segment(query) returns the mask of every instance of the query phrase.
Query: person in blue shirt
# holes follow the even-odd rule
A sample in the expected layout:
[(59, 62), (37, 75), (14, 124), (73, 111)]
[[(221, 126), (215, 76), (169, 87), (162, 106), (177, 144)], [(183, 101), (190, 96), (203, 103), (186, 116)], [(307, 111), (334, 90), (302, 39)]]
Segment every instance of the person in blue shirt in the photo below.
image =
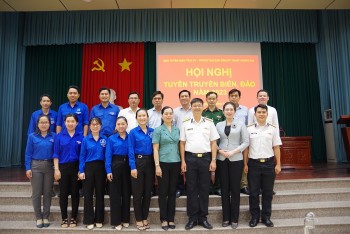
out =
[(158, 199), (160, 214), (161, 226), (163, 230), (168, 230), (168, 228), (175, 229), (174, 217), (175, 215), (176, 193), (176, 187), (181, 164), (180, 160), (179, 147), (180, 129), (172, 125), (173, 117), (173, 108), (166, 106), (161, 110), (162, 120), (163, 124), (154, 130), (153, 139), (152, 138), (155, 166), (156, 170), (155, 170), (158, 182), (158, 189), (159, 195)]
[(147, 126), (148, 118), (148, 114), (146, 109), (142, 108), (136, 111), (136, 119), (138, 123), (138, 126), (131, 130), (128, 137), (128, 151), (129, 163), (131, 171), (131, 181), (133, 197), (133, 204), (137, 228), (140, 230), (145, 230), (151, 228), (147, 220), (148, 217), (150, 204), (152, 187), (154, 183), (154, 167), (153, 152), (152, 141), (153, 129)]
[[(32, 199), (36, 220), (36, 225), (38, 228), (47, 227), (50, 225), (49, 220), (51, 201), (51, 193), (54, 179), (53, 160), (54, 133), (50, 132), (50, 119), (48, 115), (40, 115), (37, 120), (36, 127), (36, 131), (28, 136), (27, 144), (25, 152), (25, 159), (26, 175), (28, 179), (30, 179), (32, 187)], [(41, 195), (43, 195), (43, 213), (41, 207)]]
[(105, 87), (101, 87), (99, 91), (99, 97), (101, 101), (101, 103), (92, 107), (91, 111), (90, 112), (90, 118), (92, 118), (96, 117), (100, 118), (102, 122), (102, 126), (101, 133), (107, 137), (109, 137), (114, 132), (116, 125), (116, 120), (118, 116), (120, 110), (116, 105), (109, 103), (111, 90)]
[(89, 116), (88, 115), (88, 109), (87, 105), (78, 101), (78, 100), (80, 96), (80, 91), (78, 87), (73, 85), (72, 85), (68, 87), (67, 96), (68, 100), (68, 102), (61, 105), (60, 106), (58, 110), (57, 119), (56, 125), (57, 125), (56, 129), (56, 133), (60, 132), (66, 128), (64, 121), (66, 115), (69, 114), (75, 114), (78, 118), (78, 126), (76, 127), (76, 131), (83, 134), (85, 136), (87, 135), (88, 131)]
[[(107, 138), (101, 134), (102, 122), (98, 117), (90, 118), (89, 124), (90, 130), (90, 134), (84, 138), (82, 143), (79, 161), (79, 179), (83, 181), (84, 201), (84, 218), (83, 223), (86, 224), (88, 229), (93, 229), (96, 223), (97, 228), (102, 228), (104, 220), (104, 192), (106, 177), (105, 166), (105, 150), (107, 142)], [(96, 195), (95, 208), (95, 212), (93, 204), (94, 190)]]
[[(79, 188), (78, 183), (79, 161), (80, 148), (84, 137), (81, 132), (75, 131), (78, 124), (78, 117), (74, 114), (67, 114), (64, 120), (66, 129), (56, 135), (54, 145), (54, 167), (55, 171), (54, 175), (56, 181), (59, 181), (60, 197), (59, 201), (60, 205), (62, 220), (61, 227), (64, 228), (77, 226), (77, 222), (76, 220), (78, 212), (79, 202)], [(71, 196), (72, 212), (70, 221), (68, 224), (68, 217), (67, 210), (69, 193)]]
[(123, 116), (117, 117), (116, 128), (116, 133), (112, 135), (108, 138), (105, 156), (106, 158), (105, 167), (107, 174), (107, 178), (109, 182), (110, 211), (110, 220), (111, 224), (115, 229), (120, 230), (124, 227), (128, 227), (130, 220), (130, 200), (131, 194), (130, 169), (128, 159), (128, 135), (126, 131), (127, 127), (127, 119)]
[(40, 104), (42, 108), (32, 113), (29, 124), (27, 134), (28, 135), (35, 132), (37, 125), (37, 123), (39, 116), (44, 115), (48, 115), (48, 116), (50, 120), (50, 132), (56, 133), (56, 128), (57, 112), (50, 109), (50, 108), (52, 104), (52, 100), (51, 96), (47, 94), (43, 94), (40, 98)]

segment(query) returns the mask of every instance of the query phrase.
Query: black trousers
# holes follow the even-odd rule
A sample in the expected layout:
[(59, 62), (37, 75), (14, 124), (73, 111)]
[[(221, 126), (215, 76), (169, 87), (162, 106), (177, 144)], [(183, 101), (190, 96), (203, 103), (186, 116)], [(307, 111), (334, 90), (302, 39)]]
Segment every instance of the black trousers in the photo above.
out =
[(61, 214), (62, 219), (67, 219), (68, 217), (67, 209), (68, 205), (68, 198), (69, 194), (71, 194), (71, 198), (72, 210), (71, 218), (76, 219), (77, 217), (78, 210), (79, 204), (79, 192), (78, 179), (77, 175), (79, 170), (79, 163), (77, 162), (73, 162), (71, 163), (67, 163), (59, 164), (59, 168), (61, 173), (61, 178), (59, 182), (60, 194), (60, 199), (59, 199)]
[(158, 200), (160, 212), (160, 221), (163, 222), (163, 221), (174, 222), (175, 213), (176, 199), (176, 186), (179, 173), (180, 175), (180, 170), (181, 162), (176, 162), (172, 163), (160, 162), (160, 167), (162, 171), (162, 177), (157, 176), (158, 184)]
[[(105, 188), (106, 174), (104, 165), (104, 161), (93, 161), (85, 163), (85, 180), (83, 181), (84, 201), (84, 218), (83, 223), (87, 225), (98, 223), (104, 223), (104, 196)], [(94, 190), (96, 195), (95, 200), (95, 211), (94, 209), (93, 200), (94, 194)]]
[(209, 200), (209, 196), (210, 176), (209, 166), (211, 161), (211, 157), (208, 153), (202, 157), (197, 157), (188, 152), (186, 152), (185, 158), (187, 167), (186, 178), (187, 200), (187, 214), (190, 221), (198, 222), (202, 222), (207, 220)]
[(217, 165), (221, 180), (221, 188), (222, 194), (221, 198), (222, 202), (223, 217), (223, 221), (227, 221), (231, 222), (238, 223), (239, 218), (240, 196), (240, 184), (243, 168), (243, 160), (237, 161), (230, 161), (228, 158), (223, 161), (217, 160)]
[[(273, 158), (268, 161), (263, 163), (262, 163), (255, 160), (249, 159), (248, 164), (248, 185), (250, 190), (249, 203), (249, 207), (252, 219), (258, 219), (261, 217), (262, 220), (271, 218), (271, 211), (273, 195), (273, 190), (275, 178), (275, 166)], [(259, 195), (261, 189), (262, 195), (262, 209), (260, 215), (259, 199)]]
[(113, 180), (109, 184), (110, 209), (111, 215), (110, 213), (111, 225), (116, 227), (122, 223), (130, 223), (130, 203), (131, 191), (130, 168), (128, 162), (127, 155), (126, 157), (120, 156), (113, 156), (112, 167)]
[(136, 158), (136, 167), (138, 174), (136, 179), (132, 177), (131, 180), (132, 189), (133, 197), (133, 203), (135, 216), (137, 223), (143, 220), (147, 220), (149, 212), (151, 197), (152, 188), (154, 184), (155, 175), (154, 162), (153, 156), (145, 156), (141, 158)]

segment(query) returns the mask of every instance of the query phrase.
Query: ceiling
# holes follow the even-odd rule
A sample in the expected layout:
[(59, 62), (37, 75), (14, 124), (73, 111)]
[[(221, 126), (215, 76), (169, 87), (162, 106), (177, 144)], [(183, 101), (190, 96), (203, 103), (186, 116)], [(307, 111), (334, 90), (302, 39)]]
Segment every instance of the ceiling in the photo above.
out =
[(0, 11), (15, 12), (48, 11), (66, 11), (89, 10), (107, 10), (130, 9), (150, 9), (181, 8), (214, 8), (237, 9), (294, 9), (325, 10), (342, 9), (350, 9), (350, 0), (0, 0)]

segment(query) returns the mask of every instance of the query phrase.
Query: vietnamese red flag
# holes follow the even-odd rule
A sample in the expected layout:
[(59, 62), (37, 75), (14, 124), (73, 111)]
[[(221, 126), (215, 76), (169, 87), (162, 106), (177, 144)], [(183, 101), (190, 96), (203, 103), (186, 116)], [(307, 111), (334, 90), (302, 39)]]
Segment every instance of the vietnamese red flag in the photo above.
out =
[[(119, 105), (125, 108), (128, 107), (128, 94), (133, 91), (138, 92), (141, 99), (143, 96), (144, 70), (144, 43), (100, 43), (96, 44), (84, 44), (83, 51), (82, 82), (81, 101), (88, 105), (89, 109), (100, 102), (99, 97), (99, 89), (102, 87), (106, 87), (116, 91), (117, 97), (115, 104)], [(142, 107), (142, 98), (139, 106)]]

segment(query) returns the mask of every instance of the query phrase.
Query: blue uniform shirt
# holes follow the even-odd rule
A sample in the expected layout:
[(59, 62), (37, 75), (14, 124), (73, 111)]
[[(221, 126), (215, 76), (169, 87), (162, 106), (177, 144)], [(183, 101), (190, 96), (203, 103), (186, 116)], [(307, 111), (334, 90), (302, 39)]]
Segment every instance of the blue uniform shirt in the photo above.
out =
[(72, 108), (69, 102), (66, 103), (62, 104), (59, 108), (57, 116), (57, 120), (56, 125), (62, 127), (62, 130), (66, 129), (64, 122), (64, 119), (67, 114), (76, 114), (78, 117), (78, 126), (76, 127), (76, 131), (83, 134), (83, 129), (84, 125), (88, 125), (89, 121), (88, 112), (88, 108), (86, 104), (80, 102), (76, 102), (76, 104)]
[(147, 127), (147, 133), (145, 134), (140, 127), (141, 126), (136, 127), (130, 131), (128, 138), (128, 149), (129, 163), (131, 170), (136, 169), (135, 158), (135, 154), (138, 155), (138, 154), (143, 155), (152, 155), (153, 153), (152, 137), (153, 135), (154, 129), (152, 128)]
[(114, 132), (116, 124), (116, 120), (118, 116), (120, 110), (116, 105), (112, 104), (109, 103), (107, 107), (106, 108), (101, 104), (99, 104), (95, 106), (91, 109), (90, 115), (90, 119), (94, 117), (98, 117), (102, 120), (102, 125), (101, 134), (110, 136)]
[(53, 158), (54, 148), (54, 141), (55, 133), (48, 133), (44, 138), (39, 132), (38, 134), (34, 133), (33, 133), (28, 136), (28, 137), (26, 149), (25, 154), (25, 164), (26, 170), (31, 170), (31, 164), (32, 160), (44, 160), (51, 159)]
[(85, 165), (87, 162), (98, 161), (104, 161), (105, 159), (105, 150), (107, 142), (107, 138), (104, 136), (100, 134), (100, 135), (97, 141), (96, 141), (92, 135), (93, 134), (90, 134), (84, 138), (82, 143), (80, 155), (79, 160), (79, 169), (80, 173), (84, 173), (85, 171)]
[(77, 162), (79, 159), (80, 150), (83, 139), (84, 138), (82, 133), (75, 131), (73, 137), (70, 136), (66, 129), (56, 135), (54, 145), (54, 154), (53, 158), (58, 158), (60, 164), (73, 162)]
[[(28, 136), (32, 133), (35, 132), (38, 119), (40, 115), (43, 115), (43, 113), (42, 109), (41, 109), (32, 113), (30, 121), (28, 128), (27, 134)], [(50, 109), (48, 115), (48, 116), (50, 120), (50, 131), (55, 133), (56, 132), (56, 128), (57, 112)]]
[(117, 133), (110, 136), (107, 141), (107, 145), (105, 155), (105, 167), (107, 174), (110, 173), (112, 173), (112, 168), (111, 170), (112, 165), (112, 161), (113, 155), (123, 155), (127, 156), (128, 154), (128, 135), (127, 133), (125, 139), (121, 138), (118, 133)]

